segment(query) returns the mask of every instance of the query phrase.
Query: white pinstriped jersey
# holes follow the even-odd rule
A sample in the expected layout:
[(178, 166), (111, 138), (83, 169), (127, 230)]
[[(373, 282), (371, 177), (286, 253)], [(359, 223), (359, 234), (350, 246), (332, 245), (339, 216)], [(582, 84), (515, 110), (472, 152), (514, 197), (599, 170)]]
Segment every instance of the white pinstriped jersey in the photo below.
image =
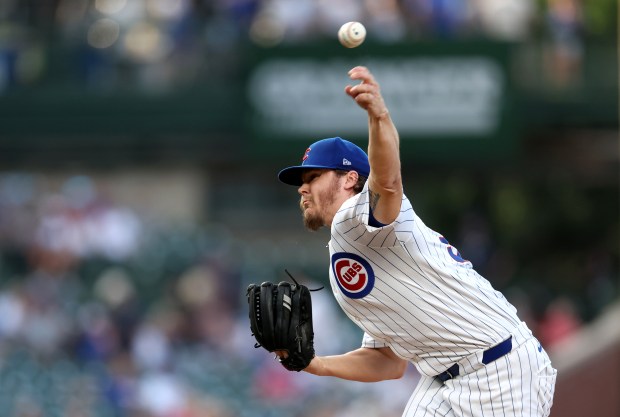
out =
[(362, 347), (390, 347), (399, 356), (414, 363), (422, 374), (432, 376), (439, 374), (464, 357), (504, 341), (521, 322), (514, 308), (501, 293), (493, 289), (490, 283), (476, 272), (440, 234), (427, 227), (415, 213), (407, 197), (403, 196), (400, 213), (392, 224), (379, 228), (369, 226), (368, 183), (362, 192), (346, 201), (338, 211), (331, 226), (330, 255), (330, 282), (336, 299), (348, 317), (364, 331)]

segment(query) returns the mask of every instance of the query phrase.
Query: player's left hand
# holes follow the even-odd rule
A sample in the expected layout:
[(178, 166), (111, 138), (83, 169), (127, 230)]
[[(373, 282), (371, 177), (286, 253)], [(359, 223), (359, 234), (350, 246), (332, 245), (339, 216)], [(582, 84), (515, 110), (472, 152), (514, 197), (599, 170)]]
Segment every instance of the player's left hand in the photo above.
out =
[(292, 371), (300, 371), (306, 368), (315, 356), (312, 316), (312, 304), (310, 291), (306, 286), (284, 282), (277, 283), (264, 282), (260, 285), (252, 284), (247, 288), (247, 295), (249, 306), (250, 329), (257, 342), (255, 347), (262, 347), (270, 352), (275, 353), (276, 357), (285, 368)]
[(356, 66), (347, 73), (352, 80), (362, 80), (359, 84), (352, 86), (348, 84), (345, 88), (345, 92), (355, 100), (358, 105), (368, 112), (369, 116), (377, 118), (381, 118), (388, 115), (388, 110), (381, 94), (379, 85), (370, 71), (366, 67), (360, 66)]

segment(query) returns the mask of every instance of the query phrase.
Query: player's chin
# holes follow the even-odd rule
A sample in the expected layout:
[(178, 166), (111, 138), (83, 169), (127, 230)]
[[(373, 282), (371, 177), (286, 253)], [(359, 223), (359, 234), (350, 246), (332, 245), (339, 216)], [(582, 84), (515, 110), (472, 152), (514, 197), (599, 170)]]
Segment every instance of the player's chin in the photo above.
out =
[(311, 214), (309, 210), (305, 210), (303, 214), (303, 216), (304, 226), (308, 229), (312, 231), (316, 231), (320, 229), (323, 225), (323, 221), (322, 220), (319, 216), (313, 215)]

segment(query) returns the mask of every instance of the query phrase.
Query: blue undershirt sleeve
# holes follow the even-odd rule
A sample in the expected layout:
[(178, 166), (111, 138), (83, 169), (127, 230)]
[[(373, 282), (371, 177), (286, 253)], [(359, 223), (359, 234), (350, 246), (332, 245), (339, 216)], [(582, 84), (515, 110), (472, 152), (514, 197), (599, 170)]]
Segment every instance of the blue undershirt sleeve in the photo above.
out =
[(378, 228), (386, 226), (385, 224), (381, 223), (377, 220), (376, 220), (372, 211), (373, 210), (369, 208), (369, 214), (368, 225), (373, 227), (377, 227)]

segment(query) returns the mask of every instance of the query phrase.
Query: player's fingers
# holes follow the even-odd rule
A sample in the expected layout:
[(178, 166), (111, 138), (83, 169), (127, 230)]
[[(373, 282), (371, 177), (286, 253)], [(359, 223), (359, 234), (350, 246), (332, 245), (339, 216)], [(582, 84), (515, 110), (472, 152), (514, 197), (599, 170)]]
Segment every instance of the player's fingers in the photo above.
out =
[(352, 78), (356, 79), (359, 77), (364, 75), (369, 74), (369, 69), (363, 66), (357, 66), (348, 71), (348, 75)]
[(367, 68), (362, 66), (358, 66), (350, 70), (348, 74), (351, 79), (356, 80), (360, 80), (364, 83), (369, 84), (377, 84), (373, 76)]
[(362, 83), (352, 86), (348, 85), (345, 89), (345, 92), (351, 97), (355, 99), (358, 95), (363, 94), (368, 94), (380, 97), (380, 93), (379, 86), (375, 84)]
[(367, 111), (370, 116), (380, 117), (386, 113), (387, 113), (387, 109), (383, 100), (380, 96), (374, 94), (366, 93), (361, 94), (357, 95), (353, 98), (359, 106)]
[(354, 88), (354, 86), (347, 86), (345, 89), (346, 94), (348, 94), (352, 99), (353, 97), (354, 101), (359, 94)]
[(360, 99), (366, 101), (370, 100), (374, 97), (380, 97), (379, 92), (374, 88), (368, 88), (363, 84), (353, 86), (347, 86), (344, 91), (352, 98), (356, 100), (361, 95), (365, 95)]
[(362, 93), (361, 94), (357, 94), (354, 98), (357, 104), (364, 108), (368, 107), (370, 104), (374, 103), (376, 98), (373, 94), (366, 93)]
[(362, 83), (351, 87), (348, 91), (351, 95), (363, 94), (364, 93), (379, 95), (379, 90), (377, 85), (371, 84)]

